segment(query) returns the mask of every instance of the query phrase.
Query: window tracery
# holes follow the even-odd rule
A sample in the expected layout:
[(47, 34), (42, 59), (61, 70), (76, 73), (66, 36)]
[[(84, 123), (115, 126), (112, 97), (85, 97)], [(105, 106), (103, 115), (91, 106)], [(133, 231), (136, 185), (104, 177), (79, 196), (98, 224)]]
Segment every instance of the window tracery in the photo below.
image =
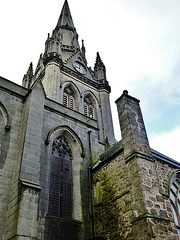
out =
[(63, 105), (73, 110), (75, 109), (75, 96), (74, 92), (71, 87), (67, 87), (64, 89), (63, 98)]
[(93, 100), (91, 96), (89, 95), (87, 95), (84, 99), (84, 115), (88, 116), (92, 118), (95, 118), (95, 112)]

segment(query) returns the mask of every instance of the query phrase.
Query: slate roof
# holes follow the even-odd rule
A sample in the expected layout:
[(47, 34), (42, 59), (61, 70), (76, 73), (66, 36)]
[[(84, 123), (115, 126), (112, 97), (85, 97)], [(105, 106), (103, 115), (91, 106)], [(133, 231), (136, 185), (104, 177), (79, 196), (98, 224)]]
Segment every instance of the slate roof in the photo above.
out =
[[(116, 143), (110, 148), (102, 154), (100, 156), (97, 163), (93, 166), (93, 171), (95, 171), (105, 166), (119, 154), (123, 153), (124, 149), (123, 148), (122, 140), (120, 140), (120, 141)], [(153, 149), (151, 149), (151, 151), (152, 155), (155, 160), (163, 162), (165, 164), (171, 165), (172, 166), (176, 168), (180, 168), (180, 162), (175, 161), (174, 159), (170, 158), (163, 154)]]

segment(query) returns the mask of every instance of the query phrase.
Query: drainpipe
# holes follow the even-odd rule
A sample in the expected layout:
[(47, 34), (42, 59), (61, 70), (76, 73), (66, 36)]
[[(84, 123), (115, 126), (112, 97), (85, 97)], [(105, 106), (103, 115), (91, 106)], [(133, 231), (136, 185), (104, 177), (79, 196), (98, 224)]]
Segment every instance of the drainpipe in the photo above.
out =
[(95, 239), (94, 228), (94, 221), (93, 206), (92, 191), (92, 170), (93, 164), (92, 155), (91, 140), (91, 131), (88, 131), (89, 147), (90, 161), (89, 174), (89, 178), (90, 194), (91, 210), (91, 214), (92, 230), (92, 238), (93, 240)]

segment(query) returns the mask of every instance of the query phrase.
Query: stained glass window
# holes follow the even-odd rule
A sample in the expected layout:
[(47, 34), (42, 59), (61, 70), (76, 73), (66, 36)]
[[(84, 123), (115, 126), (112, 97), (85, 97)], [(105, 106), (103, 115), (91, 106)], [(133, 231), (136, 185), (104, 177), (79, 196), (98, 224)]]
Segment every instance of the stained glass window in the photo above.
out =
[(72, 218), (72, 190), (73, 192), (72, 185), (72, 154), (71, 149), (66, 138), (62, 136), (58, 136), (54, 141), (52, 147), (51, 167), (50, 176), (50, 181), (49, 202), (49, 214), (59, 217)]

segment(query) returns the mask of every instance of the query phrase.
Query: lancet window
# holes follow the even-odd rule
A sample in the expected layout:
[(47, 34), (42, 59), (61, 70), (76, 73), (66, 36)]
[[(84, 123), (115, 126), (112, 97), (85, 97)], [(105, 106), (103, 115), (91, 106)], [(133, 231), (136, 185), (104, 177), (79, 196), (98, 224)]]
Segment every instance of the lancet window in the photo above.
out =
[(91, 96), (89, 95), (87, 95), (84, 99), (84, 115), (88, 116), (92, 118), (95, 118), (95, 112), (93, 100)]
[(50, 178), (49, 204), (49, 214), (55, 216), (59, 217), (72, 218), (72, 200), (73, 192), (72, 194), (73, 189), (72, 180), (72, 152), (68, 142), (66, 138), (62, 136), (58, 136), (54, 141), (52, 147), (51, 165)]
[(67, 87), (64, 89), (63, 98), (63, 105), (72, 109), (75, 109), (75, 96), (74, 92), (71, 87)]
[(176, 225), (179, 238), (180, 238), (180, 173), (173, 175), (173, 180), (171, 181), (170, 192), (170, 196), (171, 206), (174, 218), (175, 223)]

